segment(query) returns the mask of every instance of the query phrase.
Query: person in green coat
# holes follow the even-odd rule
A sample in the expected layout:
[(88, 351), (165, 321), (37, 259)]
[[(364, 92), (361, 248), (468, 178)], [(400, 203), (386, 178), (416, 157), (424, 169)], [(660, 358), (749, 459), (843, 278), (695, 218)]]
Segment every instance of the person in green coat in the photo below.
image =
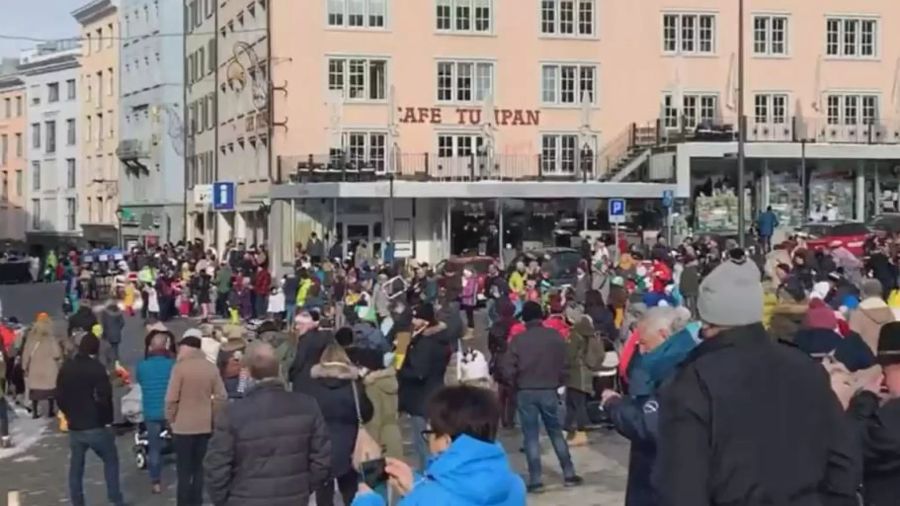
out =
[(227, 304), (229, 293), (232, 287), (232, 282), (233, 274), (230, 266), (227, 261), (223, 261), (220, 266), (215, 278), (216, 292), (215, 310), (218, 315), (227, 316)]
[(589, 422), (587, 411), (587, 401), (594, 395), (593, 380), (593, 374), (586, 364), (589, 339), (600, 339), (595, 336), (595, 330), (591, 318), (586, 315), (580, 315), (571, 329), (567, 345), (568, 365), (568, 378), (566, 384), (566, 405), (567, 403), (565, 426), (569, 436), (569, 446), (584, 446), (588, 442), (585, 430)]

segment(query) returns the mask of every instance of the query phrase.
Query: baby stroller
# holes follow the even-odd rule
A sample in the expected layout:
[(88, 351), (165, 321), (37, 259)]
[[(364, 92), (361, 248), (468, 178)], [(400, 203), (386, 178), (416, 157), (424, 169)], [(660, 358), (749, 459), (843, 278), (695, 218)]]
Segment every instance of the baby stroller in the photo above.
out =
[[(135, 458), (135, 464), (138, 469), (146, 469), (148, 462), (149, 444), (149, 440), (145, 423), (140, 422), (134, 434), (134, 441), (133, 450)], [(172, 436), (168, 427), (165, 427), (159, 437), (162, 439), (162, 455), (170, 454), (174, 451), (172, 441)]]

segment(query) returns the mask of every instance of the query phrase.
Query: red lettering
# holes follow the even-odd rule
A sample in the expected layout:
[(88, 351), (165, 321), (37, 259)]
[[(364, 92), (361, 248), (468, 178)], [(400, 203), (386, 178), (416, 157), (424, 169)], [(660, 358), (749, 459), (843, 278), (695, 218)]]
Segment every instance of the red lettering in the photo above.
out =
[(411, 107), (404, 108), (399, 109), (402, 114), (400, 121), (402, 123), (416, 123), (415, 109)]
[(515, 110), (514, 113), (513, 126), (519, 125), (525, 125), (524, 116), (522, 110)]
[(469, 115), (470, 123), (474, 125), (480, 124), (482, 120), (482, 111), (479, 109), (473, 109), (469, 111)]
[(458, 116), (458, 120), (457, 123), (463, 125), (467, 124), (466, 123), (465, 116), (467, 111), (466, 109), (458, 108), (457, 107), (456, 112)]
[(442, 124), (442, 110), (439, 108), (432, 108), (430, 112), (431, 118), (431, 124)]
[(418, 123), (425, 123), (429, 116), (430, 109), (425, 107), (419, 107), (418, 110)]
[(527, 125), (535, 125), (535, 126), (540, 124), (540, 110), (531, 110), (527, 112)]
[(501, 120), (497, 123), (505, 126), (508, 125), (513, 116), (513, 111), (507, 109), (503, 109), (502, 111), (501, 109)]

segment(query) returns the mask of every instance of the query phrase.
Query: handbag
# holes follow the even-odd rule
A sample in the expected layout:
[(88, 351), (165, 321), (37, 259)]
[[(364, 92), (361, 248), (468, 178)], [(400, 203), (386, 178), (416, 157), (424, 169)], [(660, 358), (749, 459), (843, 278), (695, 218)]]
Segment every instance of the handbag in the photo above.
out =
[(381, 458), (383, 454), (381, 446), (366, 430), (362, 419), (356, 380), (351, 381), (358, 426), (356, 439), (352, 456), (352, 464), (354, 469), (359, 470), (364, 462)]

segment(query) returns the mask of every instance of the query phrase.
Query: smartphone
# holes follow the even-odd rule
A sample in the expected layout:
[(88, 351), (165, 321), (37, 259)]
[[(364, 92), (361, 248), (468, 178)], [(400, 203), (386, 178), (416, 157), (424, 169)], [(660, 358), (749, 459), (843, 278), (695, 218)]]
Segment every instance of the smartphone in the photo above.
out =
[(363, 462), (360, 466), (361, 481), (374, 490), (378, 488), (387, 482), (388, 476), (385, 469), (386, 463), (385, 459), (383, 458)]

